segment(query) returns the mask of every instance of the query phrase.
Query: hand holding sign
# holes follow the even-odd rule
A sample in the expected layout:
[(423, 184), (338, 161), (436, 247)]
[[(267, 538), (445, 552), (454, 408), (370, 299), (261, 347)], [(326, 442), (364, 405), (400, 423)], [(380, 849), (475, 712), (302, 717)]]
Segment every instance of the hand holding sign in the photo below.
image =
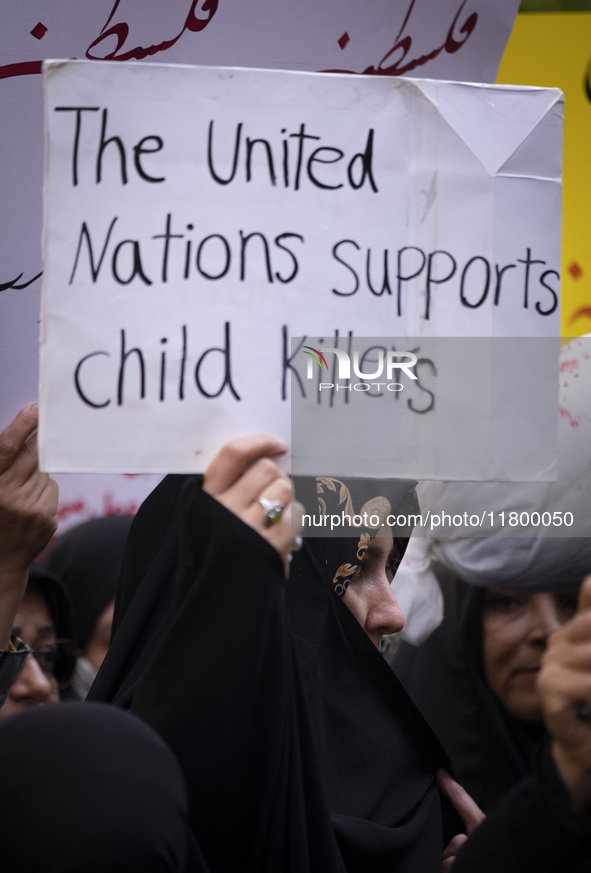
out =
[[(274, 546), (282, 557), (287, 571), (289, 554), (293, 545), (293, 529), (299, 527), (302, 510), (301, 504), (292, 501), (292, 487), (289, 479), (277, 466), (273, 459), (284, 454), (288, 446), (273, 437), (262, 435), (251, 435), (234, 441), (224, 446), (209, 465), (204, 477), (204, 489)], [(276, 519), (271, 524), (266, 520), (264, 501), (277, 502), (281, 508)]]

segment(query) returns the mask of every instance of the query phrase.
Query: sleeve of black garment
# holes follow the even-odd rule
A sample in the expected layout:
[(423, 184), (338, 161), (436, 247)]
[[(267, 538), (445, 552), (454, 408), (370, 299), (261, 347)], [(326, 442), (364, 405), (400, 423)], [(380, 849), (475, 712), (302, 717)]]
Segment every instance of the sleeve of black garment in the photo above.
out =
[(591, 815), (577, 815), (570, 810), (568, 794), (556, 771), (548, 743), (540, 748), (535, 758), (533, 776), (520, 783), (505, 797), (461, 849), (454, 866), (454, 873), (530, 873), (587, 873), (591, 868)]
[[(118, 592), (117, 592), (112, 632), (113, 636), (137, 592), (137, 589), (177, 516), (179, 509), (180, 494), (190, 478), (182, 475), (167, 475), (148, 496), (140, 508), (130, 528), (123, 560)], [(203, 477), (190, 477), (200, 483)]]
[(266, 541), (193, 483), (188, 485), (182, 501), (179, 556), (171, 621), (138, 686), (133, 709), (162, 735), (177, 756), (187, 780), (192, 826), (212, 873), (225, 870), (258, 873), (328, 873), (343, 870), (328, 815), (286, 613), (283, 565), (278, 553)]

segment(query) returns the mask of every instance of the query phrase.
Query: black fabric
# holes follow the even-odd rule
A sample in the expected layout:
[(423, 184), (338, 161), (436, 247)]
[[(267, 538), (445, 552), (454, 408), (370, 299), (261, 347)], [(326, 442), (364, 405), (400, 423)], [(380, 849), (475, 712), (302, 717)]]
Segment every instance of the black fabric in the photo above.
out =
[[(169, 623), (180, 536), (178, 523), (181, 505), (180, 495), (185, 485), (193, 481), (191, 477), (167, 476), (145, 500), (130, 529), (126, 553), (124, 557), (120, 586), (116, 598), (111, 645), (88, 696), (89, 700), (109, 701), (127, 709), (131, 705), (136, 685), (156, 647), (166, 634)], [(200, 484), (200, 477), (195, 477), (195, 483)]]
[(549, 743), (543, 743), (534, 752), (532, 763), (533, 774), (511, 790), (502, 802), (498, 804), (460, 851), (453, 868), (453, 873), (588, 873), (591, 868), (591, 814), (579, 815), (571, 812), (567, 793), (558, 775), (551, 756)]
[[(304, 702), (304, 694), (294, 662), (294, 651), (288, 629), (282, 561), (270, 545), (189, 480), (183, 499), (183, 514), (169, 513), (172, 530), (160, 529), (161, 546), (149, 568), (140, 557), (147, 584), (123, 589), (122, 601), (130, 604), (123, 615), (120, 609), (114, 640), (105, 665), (114, 680), (115, 698), (127, 700), (133, 687), (132, 708), (164, 737), (178, 758), (189, 786), (190, 816), (197, 839), (212, 870), (216, 871), (317, 871), (323, 873), (343, 870), (327, 811)], [(144, 666), (137, 682), (136, 669), (111, 670), (121, 653), (132, 650)], [(141, 616), (132, 626), (132, 615), (144, 616), (153, 608), (166, 614), (164, 625), (143, 627)], [(148, 526), (161, 514), (158, 500), (147, 506)], [(165, 507), (177, 483), (169, 482), (162, 487)], [(174, 539), (179, 560), (175, 579), (171, 547)], [(91, 693), (94, 698), (103, 685), (102, 669)], [(128, 634), (131, 627), (137, 635), (134, 646)]]
[(67, 589), (61, 579), (53, 573), (46, 570), (35, 564), (30, 565), (28, 581), (37, 585), (46, 601), (54, 624), (57, 638), (68, 639), (75, 639), (75, 624), (72, 603)]
[(330, 589), (332, 569), (327, 574), (322, 546), (316, 541), (294, 556), (288, 589), (289, 612), (307, 692), (307, 700), (320, 750), (323, 779), (339, 845), (349, 871), (440, 871), (442, 847), (453, 834), (442, 834), (441, 803), (433, 781), (437, 768), (451, 766), (442, 749), (391, 670), (344, 603)]
[(185, 785), (177, 763), (160, 738), (146, 725), (130, 714), (108, 706), (79, 704), (43, 706), (15, 715), (0, 726), (0, 772), (2, 776), (2, 799), (0, 821), (0, 844), (3, 870), (36, 873), (123, 873), (140, 870), (144, 873), (207, 873), (207, 868), (199, 852), (187, 822)]
[(474, 588), (459, 580), (437, 563), (434, 568), (444, 596), (444, 621), (419, 648), (402, 643), (387, 659), (452, 758), (458, 776), (470, 794), (487, 814), (509, 789), (531, 773), (531, 755), (545, 733), (543, 728), (529, 727), (509, 714), (488, 686), (482, 670), (482, 612), (483, 590)]
[(92, 635), (98, 617), (115, 597), (127, 538), (132, 520), (130, 516), (108, 516), (89, 520), (68, 530), (51, 544), (41, 558), (41, 566), (60, 577), (68, 591), (74, 608), (77, 643), (83, 650)]

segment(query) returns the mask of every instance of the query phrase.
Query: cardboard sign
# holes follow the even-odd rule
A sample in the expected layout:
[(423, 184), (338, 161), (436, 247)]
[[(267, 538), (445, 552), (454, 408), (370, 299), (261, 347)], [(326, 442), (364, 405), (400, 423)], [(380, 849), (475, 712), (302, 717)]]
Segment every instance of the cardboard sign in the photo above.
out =
[[(560, 322), (559, 292), (562, 109), (560, 92), (414, 80), (228, 69), (51, 62), (46, 67), (45, 265), (41, 356), (42, 463), (47, 470), (152, 472), (201, 470), (224, 440), (256, 429), (289, 438), (290, 337), (347, 335), (413, 337), (446, 336), (557, 336)], [(475, 461), (463, 476), (490, 476), (488, 462)], [(451, 472), (435, 458), (433, 467), (420, 475), (447, 478)], [(549, 465), (546, 460), (524, 477), (543, 477)], [(525, 449), (515, 445), (516, 464)], [(381, 468), (374, 475), (395, 475)]]
[(0, 198), (5, 207), (0, 218), (0, 370), (11, 375), (0, 384), (0, 429), (4, 428), (22, 407), (37, 397), (39, 310), (41, 282), (42, 95), (41, 64), (44, 58), (88, 58), (100, 64), (104, 61), (243, 66), (315, 71), (334, 70), (392, 76), (409, 75), (474, 82), (493, 82), (520, 0), (372, 0), (371, 8), (357, 0), (299, 0), (297, 5), (273, 0), (208, 2), (204, 0), (98, 0), (82, 3), (68, 0), (27, 0), (26, 4), (12, 4), (0, 31), (0, 113), (2, 118)]

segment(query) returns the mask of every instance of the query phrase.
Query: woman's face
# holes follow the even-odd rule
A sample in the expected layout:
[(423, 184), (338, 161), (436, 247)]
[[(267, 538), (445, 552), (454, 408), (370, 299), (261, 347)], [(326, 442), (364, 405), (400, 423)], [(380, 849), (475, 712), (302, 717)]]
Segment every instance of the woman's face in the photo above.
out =
[(531, 724), (542, 723), (542, 709), (536, 681), (549, 635), (572, 617), (576, 609), (577, 591), (530, 593), (517, 590), (513, 591), (491, 588), (484, 591), (483, 618), (483, 665), (485, 677), (491, 689), (508, 711), (517, 718)]
[[(0, 720), (32, 706), (60, 701), (57, 681), (51, 672), (45, 672), (33, 655), (28, 655), (21, 670), (11, 688), (4, 705), (0, 710)], [(56, 639), (55, 627), (45, 597), (33, 586), (29, 586), (17, 612), (12, 632), (29, 646), (34, 652)]]
[(343, 601), (378, 649), (382, 636), (400, 631), (404, 625), (404, 618), (390, 585), (395, 571), (393, 563), (398, 554), (393, 552), (393, 538), (389, 533), (377, 536), (370, 541), (358, 570), (350, 579), (348, 586), (343, 596)]

